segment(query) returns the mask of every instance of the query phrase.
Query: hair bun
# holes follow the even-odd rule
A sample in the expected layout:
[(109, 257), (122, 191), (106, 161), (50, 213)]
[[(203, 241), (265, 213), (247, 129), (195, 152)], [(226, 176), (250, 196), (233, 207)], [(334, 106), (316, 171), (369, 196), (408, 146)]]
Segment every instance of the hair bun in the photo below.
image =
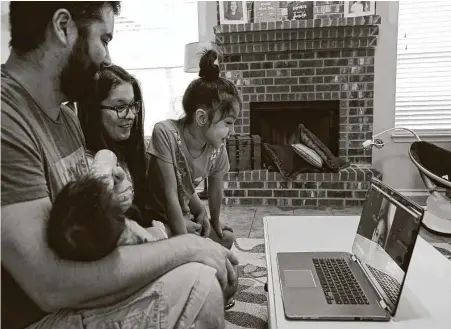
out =
[(217, 52), (214, 50), (210, 49), (210, 50), (205, 51), (200, 59), (199, 64), (200, 71), (199, 72), (199, 77), (203, 78), (207, 80), (214, 80), (219, 78), (219, 75), (220, 71), (219, 67), (215, 62), (218, 57)]

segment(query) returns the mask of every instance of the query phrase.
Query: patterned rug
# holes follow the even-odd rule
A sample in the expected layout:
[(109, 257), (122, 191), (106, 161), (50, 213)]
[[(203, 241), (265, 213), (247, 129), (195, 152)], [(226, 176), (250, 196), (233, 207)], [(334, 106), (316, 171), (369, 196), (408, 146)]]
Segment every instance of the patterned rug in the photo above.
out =
[[(266, 266), (264, 244), (264, 239), (254, 239), (238, 238), (235, 243), (232, 249), (239, 258), (241, 265), (239, 265), (239, 285), (237, 293), (235, 297), (236, 303), (234, 307), (227, 311), (225, 316), (226, 322), (226, 329), (240, 329), (244, 328), (261, 329), (267, 329), (267, 303), (266, 294), (264, 290), (264, 285), (266, 282)], [(451, 261), (451, 245), (446, 243), (430, 243), (440, 252)]]
[(266, 293), (264, 290), (264, 285), (267, 281), (264, 243), (264, 239), (256, 239), (238, 238), (235, 243), (232, 249), (242, 264), (238, 266), (239, 272), (239, 284), (237, 293), (235, 296), (236, 303), (234, 307), (227, 311), (225, 316), (226, 322), (226, 329), (254, 328), (263, 329), (267, 329), (267, 302)]

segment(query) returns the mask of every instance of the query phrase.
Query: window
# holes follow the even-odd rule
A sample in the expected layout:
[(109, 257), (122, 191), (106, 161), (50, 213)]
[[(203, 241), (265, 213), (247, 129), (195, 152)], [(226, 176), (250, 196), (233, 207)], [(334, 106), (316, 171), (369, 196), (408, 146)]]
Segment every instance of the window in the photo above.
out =
[(198, 41), (198, 13), (196, 1), (161, 0), (154, 2), (123, 1), (121, 15), (115, 21), (115, 31), (114, 38), (110, 45), (110, 52), (113, 63), (121, 66), (137, 78), (142, 89), (145, 109), (144, 132), (147, 137), (152, 134), (154, 123), (170, 118), (177, 118), (182, 114), (181, 99), (186, 88), (191, 81), (197, 77), (197, 73), (184, 73), (184, 48), (185, 44)]
[(395, 127), (405, 127), (426, 132), (438, 132), (451, 133), (451, 2), (445, 1), (399, 1), (399, 8), (396, 86), (396, 104)]

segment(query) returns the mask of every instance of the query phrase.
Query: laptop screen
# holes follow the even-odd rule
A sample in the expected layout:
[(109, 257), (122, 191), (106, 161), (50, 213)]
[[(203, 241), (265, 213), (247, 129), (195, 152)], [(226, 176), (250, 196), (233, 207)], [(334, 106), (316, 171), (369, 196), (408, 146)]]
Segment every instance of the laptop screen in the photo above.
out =
[(423, 208), (414, 203), (378, 180), (373, 178), (362, 213), (353, 247), (353, 252), (364, 268), (365, 272), (384, 300), (392, 314), (396, 312), (405, 278), (424, 212)]

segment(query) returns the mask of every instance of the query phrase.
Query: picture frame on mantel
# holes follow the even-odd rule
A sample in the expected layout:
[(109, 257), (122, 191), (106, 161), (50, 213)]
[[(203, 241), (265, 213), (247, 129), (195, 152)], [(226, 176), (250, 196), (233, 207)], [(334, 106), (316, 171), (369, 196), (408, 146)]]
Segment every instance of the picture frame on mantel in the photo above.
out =
[(246, 1), (219, 1), (220, 24), (244, 24), (248, 23), (248, 17), (247, 6)]
[(375, 15), (375, 1), (345, 1), (344, 4), (344, 17), (358, 17), (371, 15)]

